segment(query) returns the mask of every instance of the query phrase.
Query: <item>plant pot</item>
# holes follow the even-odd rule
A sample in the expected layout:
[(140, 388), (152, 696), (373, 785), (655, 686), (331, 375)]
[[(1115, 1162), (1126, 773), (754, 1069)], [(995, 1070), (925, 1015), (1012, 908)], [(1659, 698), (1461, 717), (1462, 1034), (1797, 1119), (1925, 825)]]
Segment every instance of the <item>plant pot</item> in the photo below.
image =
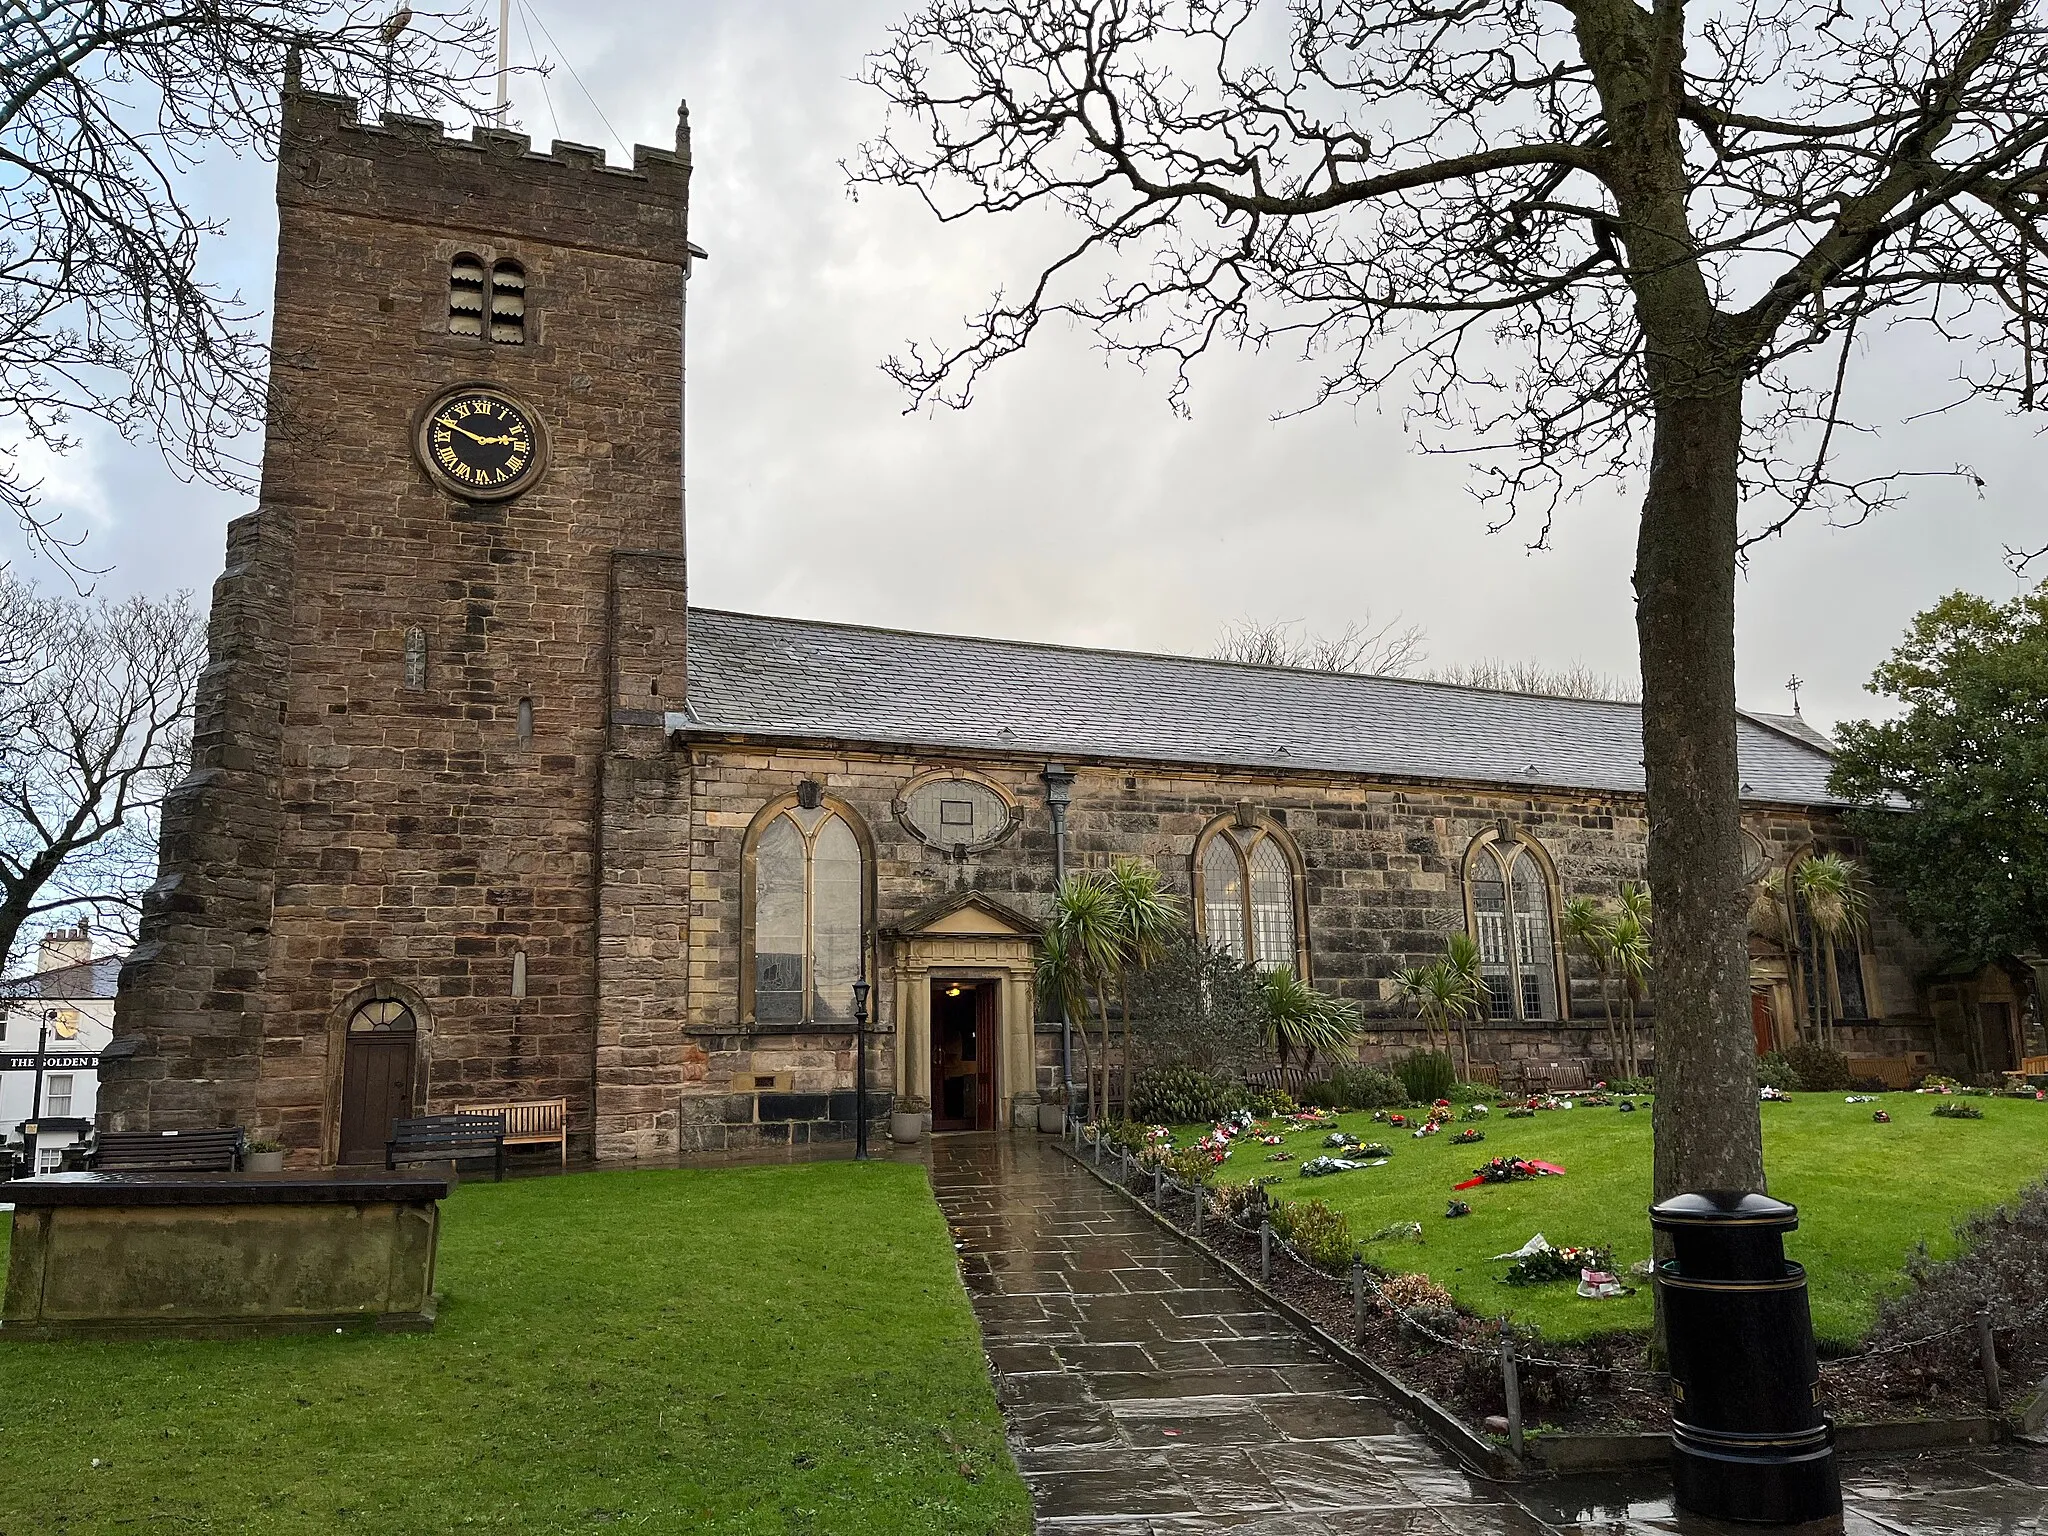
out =
[(890, 1116), (890, 1135), (893, 1142), (908, 1145), (917, 1143), (923, 1135), (923, 1112), (911, 1112), (897, 1111)]
[(247, 1152), (243, 1153), (243, 1171), (254, 1173), (275, 1173), (282, 1172), (284, 1168), (284, 1152), (280, 1150)]
[(1038, 1127), (1039, 1132), (1045, 1134), (1061, 1134), (1065, 1128), (1065, 1108), (1061, 1104), (1041, 1102), (1037, 1107)]

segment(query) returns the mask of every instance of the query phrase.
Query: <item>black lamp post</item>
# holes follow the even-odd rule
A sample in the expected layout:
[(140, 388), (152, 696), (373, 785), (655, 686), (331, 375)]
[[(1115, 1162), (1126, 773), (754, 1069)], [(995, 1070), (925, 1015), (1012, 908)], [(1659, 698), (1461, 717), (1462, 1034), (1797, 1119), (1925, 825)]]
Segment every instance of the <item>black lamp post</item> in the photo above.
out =
[(42, 1089), (49, 1031), (59, 1014), (56, 1009), (46, 1009), (41, 1016), (35, 1060), (32, 1091), (31, 1114), (24, 1127), (24, 1149), (27, 1165), (27, 1175), (33, 1177), (38, 1173), (38, 1148)]
[(864, 975), (853, 985), (853, 1002), (856, 1027), (856, 1139), (855, 1160), (870, 1160), (868, 1141), (867, 1056), (866, 1038), (870, 987)]
[[(1056, 886), (1064, 883), (1066, 876), (1067, 816), (1075, 774), (1060, 763), (1047, 763), (1042, 773), (1055, 839), (1055, 872)], [(1072, 1099), (1072, 1013), (1062, 1001), (1061, 1084), (1071, 1114)]]

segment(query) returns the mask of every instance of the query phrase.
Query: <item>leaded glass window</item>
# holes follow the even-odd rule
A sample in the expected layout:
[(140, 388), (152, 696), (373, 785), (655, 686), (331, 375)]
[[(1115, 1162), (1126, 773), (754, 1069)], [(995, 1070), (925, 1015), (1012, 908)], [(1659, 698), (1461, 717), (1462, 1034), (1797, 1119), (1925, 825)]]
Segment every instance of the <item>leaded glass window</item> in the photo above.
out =
[(1518, 843), (1503, 845), (1495, 841), (1475, 849), (1468, 873), (1475, 941), (1479, 948), (1487, 1016), (1494, 1021), (1544, 1021), (1558, 1018), (1558, 989), (1549, 886), (1537, 859)]
[(778, 813), (761, 832), (754, 845), (752, 932), (754, 1020), (764, 1023), (843, 1021), (852, 1018), (852, 987), (862, 974), (864, 957), (864, 863), (858, 839), (846, 821), (830, 809), (792, 806)]
[(1209, 943), (1262, 968), (1303, 968), (1297, 922), (1298, 896), (1295, 864), (1272, 830), (1264, 827), (1245, 828), (1233, 826), (1219, 829), (1206, 842), (1199, 862), (1202, 932)]

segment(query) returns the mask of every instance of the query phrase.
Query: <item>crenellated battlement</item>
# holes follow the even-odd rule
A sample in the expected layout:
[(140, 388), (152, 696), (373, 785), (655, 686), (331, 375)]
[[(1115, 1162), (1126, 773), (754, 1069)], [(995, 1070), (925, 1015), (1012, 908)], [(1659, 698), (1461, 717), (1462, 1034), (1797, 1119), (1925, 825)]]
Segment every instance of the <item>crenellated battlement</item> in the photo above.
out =
[(489, 234), (521, 235), (681, 264), (687, 259), (686, 212), (690, 161), (687, 105), (679, 109), (675, 150), (635, 145), (631, 166), (609, 164), (602, 148), (558, 140), (539, 152), (528, 135), (482, 124), (460, 137), (437, 121), (391, 112), (366, 121), (359, 102), (348, 97), (292, 88), (286, 92), (280, 150), (279, 203), (412, 221)]

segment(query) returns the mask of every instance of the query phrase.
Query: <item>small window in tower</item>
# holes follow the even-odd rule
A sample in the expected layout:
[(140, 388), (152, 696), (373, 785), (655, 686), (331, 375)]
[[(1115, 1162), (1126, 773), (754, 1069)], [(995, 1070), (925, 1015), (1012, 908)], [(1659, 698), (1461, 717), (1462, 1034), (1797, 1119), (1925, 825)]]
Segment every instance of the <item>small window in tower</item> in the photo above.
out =
[(452, 260), (450, 272), (449, 329), (453, 334), (476, 337), (482, 337), (486, 274), (483, 262), (474, 255), (462, 254)]
[(494, 265), (491, 272), (490, 317), (490, 339), (497, 344), (520, 345), (525, 341), (525, 274), (518, 263), (502, 259)]
[(530, 697), (522, 697), (519, 701), (517, 709), (517, 739), (521, 746), (530, 745), (533, 737), (533, 705)]

